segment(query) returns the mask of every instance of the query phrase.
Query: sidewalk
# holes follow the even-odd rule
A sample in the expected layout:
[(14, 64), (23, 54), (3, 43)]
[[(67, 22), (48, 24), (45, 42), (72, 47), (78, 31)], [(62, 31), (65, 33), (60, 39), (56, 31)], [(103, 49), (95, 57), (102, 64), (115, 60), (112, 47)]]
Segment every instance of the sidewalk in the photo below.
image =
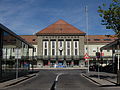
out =
[(30, 74), (22, 77), (16, 78), (18, 79), (14, 79), (4, 82), (0, 83), (0, 89), (6, 88), (12, 85), (18, 84), (19, 83), (23, 81), (33, 77), (37, 75), (35, 72), (34, 74)]
[(89, 71), (91, 72), (87, 73), (82, 74), (82, 75), (95, 83), (100, 86), (113, 86), (117, 85), (117, 74), (108, 73), (104, 72), (99, 72)]

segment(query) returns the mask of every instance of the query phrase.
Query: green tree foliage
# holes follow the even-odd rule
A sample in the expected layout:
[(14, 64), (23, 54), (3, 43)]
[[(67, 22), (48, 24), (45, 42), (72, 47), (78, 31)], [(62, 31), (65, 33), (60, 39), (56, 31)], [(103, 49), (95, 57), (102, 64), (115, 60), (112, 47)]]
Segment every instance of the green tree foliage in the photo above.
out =
[(106, 29), (112, 29), (115, 33), (115, 34), (119, 39), (120, 37), (120, 0), (113, 0), (112, 2), (108, 7), (108, 9), (106, 5), (107, 4), (103, 4), (101, 7), (100, 5), (98, 11), (100, 14), (99, 13), (100, 17), (104, 18), (101, 20), (103, 26), (104, 24), (106, 27)]

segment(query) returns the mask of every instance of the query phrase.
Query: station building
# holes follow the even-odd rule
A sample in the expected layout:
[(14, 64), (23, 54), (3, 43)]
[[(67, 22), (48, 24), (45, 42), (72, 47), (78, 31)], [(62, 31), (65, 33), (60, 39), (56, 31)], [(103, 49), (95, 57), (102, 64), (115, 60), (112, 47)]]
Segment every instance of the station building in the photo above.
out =
[[(105, 35), (85, 35), (85, 32), (82, 31), (71, 25), (65, 21), (61, 20), (58, 20), (58, 21), (42, 30), (36, 33), (36, 35), (21, 35), (22, 39), (23, 38), (30, 43), (35, 47), (34, 54), (37, 66), (35, 67), (47, 66), (51, 66), (55, 64), (58, 64), (63, 65), (76, 67), (77, 66), (81, 67), (85, 65), (85, 62), (87, 66), (87, 61), (85, 61), (84, 57), (86, 53), (88, 53), (88, 54), (90, 58), (90, 64), (93, 64), (97, 62), (96, 56), (96, 52), (100, 52), (100, 48), (111, 42), (112, 42), (117, 39), (113, 37), (109, 37)], [(104, 64), (108, 65), (112, 60), (112, 50), (103, 50), (102, 55), (103, 59), (102, 59)], [(88, 47), (88, 51), (90, 52), (87, 52), (87, 49)], [(31, 56), (32, 56), (32, 54), (28, 54)]]
[(85, 32), (82, 31), (73, 26), (66, 22), (62, 20), (58, 20), (58, 21), (42, 30), (36, 33), (37, 37), (37, 43), (38, 47), (37, 52), (38, 59), (37, 61), (39, 65), (47, 66), (57, 64), (61, 65), (74, 66), (78, 66), (84, 63), (82, 63), (82, 62), (84, 54), (84, 42)]

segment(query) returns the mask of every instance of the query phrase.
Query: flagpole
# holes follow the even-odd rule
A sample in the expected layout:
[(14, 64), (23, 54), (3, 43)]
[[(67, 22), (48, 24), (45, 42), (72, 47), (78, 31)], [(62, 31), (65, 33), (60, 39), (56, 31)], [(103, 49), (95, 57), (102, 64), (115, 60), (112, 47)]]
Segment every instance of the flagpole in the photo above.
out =
[[(88, 8), (87, 4), (85, 8), (86, 20), (86, 29), (87, 33), (86, 31), (86, 37), (87, 47), (86, 50), (87, 48), (87, 53), (89, 57), (89, 53), (88, 42)], [(88, 61), (88, 74), (89, 72), (89, 59), (87, 59)]]

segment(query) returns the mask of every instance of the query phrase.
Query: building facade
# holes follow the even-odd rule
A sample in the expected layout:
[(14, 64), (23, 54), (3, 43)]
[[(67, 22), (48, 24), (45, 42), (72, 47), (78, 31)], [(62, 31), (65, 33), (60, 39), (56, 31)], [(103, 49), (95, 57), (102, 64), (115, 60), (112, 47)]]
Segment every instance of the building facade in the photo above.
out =
[[(10, 77), (6, 75), (8, 74), (9, 75), (13, 75), (13, 79), (14, 78), (17, 78), (18, 77), (18, 73), (24, 72), (24, 74), (28, 74), (27, 73), (29, 69), (29, 65), (33, 58), (30, 59), (29, 56), (29, 51), (30, 47), (31, 49), (35, 48), (29, 43), (19, 36), (6, 27), (4, 25), (0, 24), (0, 82), (4, 76), (5, 77), (9, 78)], [(15, 76), (15, 72), (16, 73), (16, 77)]]
[[(100, 48), (108, 44), (109, 43), (114, 41), (115, 40), (117, 39), (113, 37), (109, 37), (104, 35), (89, 35), (84, 38), (86, 38), (85, 41), (85, 53), (87, 53), (86, 47), (87, 48), (88, 46), (88, 52), (90, 53), (88, 53), (90, 57), (90, 63), (92, 64), (96, 64), (98, 61), (96, 56), (96, 52), (100, 52), (102, 57), (102, 62), (100, 62), (104, 65), (107, 65), (111, 63), (112, 63), (112, 50), (103, 50), (101, 53)], [(88, 37), (88, 41), (87, 39)]]
[(69, 66), (79, 66), (83, 65), (83, 62), (82, 62), (84, 54), (84, 41), (85, 33), (79, 30), (73, 26), (62, 20), (60, 20), (42, 30), (37, 33), (36, 32), (37, 38), (37, 43), (38, 47), (37, 51), (38, 61), (37, 59), (38, 65), (43, 66), (54, 66), (55, 64)]
[[(112, 42), (117, 39), (113, 37), (109, 37), (105, 35), (90, 35), (86, 36), (85, 33), (79, 30), (73, 26), (62, 20), (60, 20), (58, 21), (44, 29), (40, 31), (35, 35), (22, 35), (21, 37), (23, 38), (30, 43), (35, 47), (34, 54), (34, 55), (36, 62), (36, 67), (48, 66), (52, 66), (55, 64), (57, 64), (69, 66), (79, 66), (81, 67), (85, 65), (85, 62), (87, 66), (87, 62), (84, 58), (84, 57), (86, 53), (89, 55), (90, 59), (90, 64), (94, 64), (97, 62), (96, 53), (96, 52), (100, 52), (100, 48), (111, 42)], [(112, 59), (112, 50), (103, 50), (102, 53), (102, 59), (104, 64), (102, 65), (107, 65), (111, 63)], [(29, 56), (32, 56), (32, 53), (29, 53)], [(87, 49), (88, 47), (88, 51)]]

